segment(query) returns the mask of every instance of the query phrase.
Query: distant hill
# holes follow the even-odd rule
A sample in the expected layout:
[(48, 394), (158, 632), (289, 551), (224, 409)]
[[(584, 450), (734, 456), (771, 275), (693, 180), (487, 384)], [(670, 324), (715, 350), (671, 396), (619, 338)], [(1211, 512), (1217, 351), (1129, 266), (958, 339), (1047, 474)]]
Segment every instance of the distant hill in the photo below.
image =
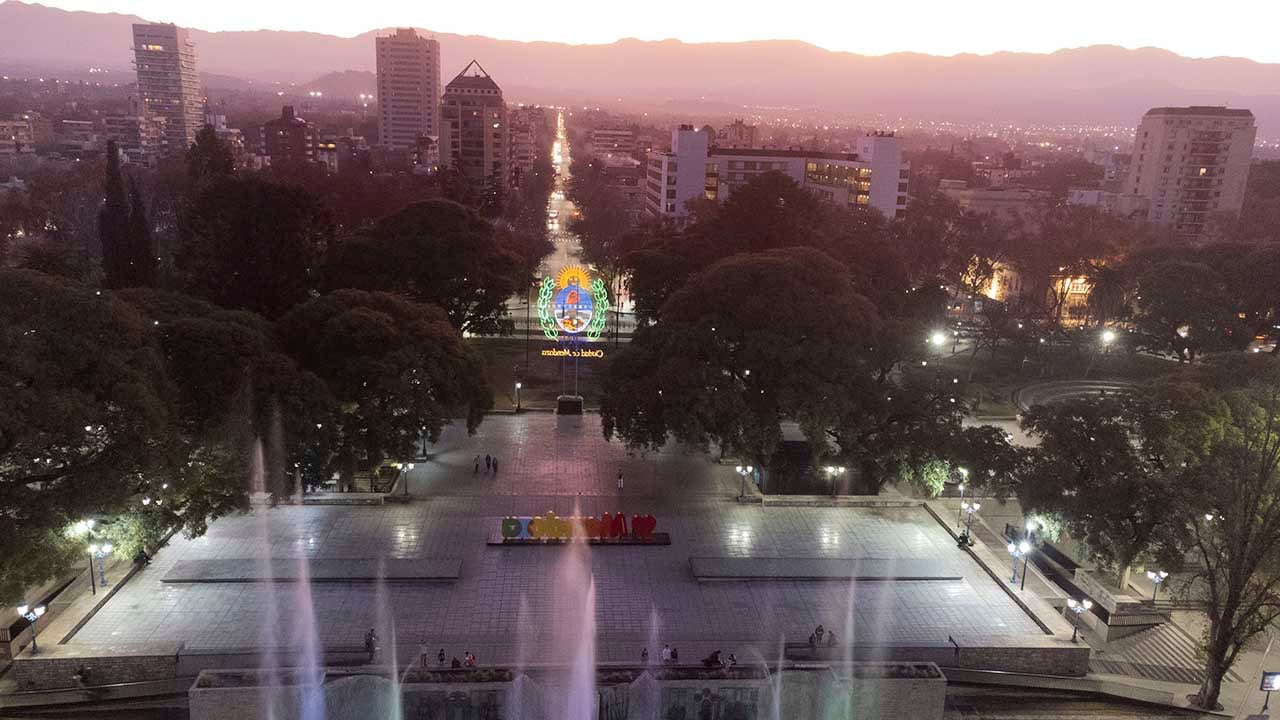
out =
[[(626, 39), (603, 45), (508, 41), (435, 32), (442, 45), (444, 79), (476, 57), (514, 99), (527, 101), (660, 104), (686, 97), (733, 105), (816, 107), (892, 116), (971, 118), (1022, 122), (1059, 121), (1133, 126), (1149, 106), (1227, 103), (1254, 109), (1264, 135), (1280, 135), (1280, 65), (1233, 58), (1192, 59), (1154, 48), (1130, 50), (1109, 45), (1064, 50), (1048, 54), (1004, 53), (942, 57), (913, 53), (872, 56), (828, 51), (803, 42), (783, 40), (734, 43), (691, 43)], [(201, 71), (261, 82), (330, 82), (342, 87), (359, 85), (357, 74), (327, 75), (335, 71), (373, 71), (375, 30), (350, 38), (303, 32), (264, 31), (212, 33), (193, 29)], [(141, 19), (124, 15), (66, 11), (12, 0), (0, 3), (0, 67), (81, 68), (93, 65), (127, 73), (130, 61), (130, 24)]]

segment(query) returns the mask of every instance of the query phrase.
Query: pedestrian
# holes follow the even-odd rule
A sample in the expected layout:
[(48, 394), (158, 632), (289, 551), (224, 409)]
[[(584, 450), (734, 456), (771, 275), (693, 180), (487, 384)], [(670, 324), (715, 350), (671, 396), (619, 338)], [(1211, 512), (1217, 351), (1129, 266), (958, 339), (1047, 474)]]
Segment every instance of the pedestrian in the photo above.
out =
[(487, 471), (491, 469), (492, 459), (490, 455), (486, 453), (485, 459), (485, 463)]
[(642, 665), (647, 666), (649, 659), (649, 655), (647, 647), (642, 649), (641, 658)]
[(737, 661), (735, 653), (730, 653), (728, 660), (728, 666), (733, 667), (737, 665)]
[(492, 472), (496, 475), (498, 468), (498, 458), (494, 455), (492, 462)]
[(820, 644), (823, 639), (825, 629), (821, 623), (816, 627), (815, 632), (816, 639)]
[(368, 662), (373, 664), (376, 654), (378, 637), (374, 629), (372, 627), (365, 636), (365, 649), (368, 654)]
[(479, 469), (479, 455), (476, 455), (474, 461), (474, 469), (473, 474), (478, 475)]
[(671, 660), (672, 664), (678, 664), (678, 649), (673, 647), (671, 651)]
[(827, 647), (834, 647), (836, 644), (836, 635), (834, 631), (829, 631), (826, 633), (827, 643)]
[(446, 656), (445, 652), (442, 647), (439, 651), (437, 658), (438, 660), (438, 664), (440, 667), (444, 667), (446, 660)]
[(617, 487), (620, 492), (624, 489), (624, 482), (623, 473), (620, 468), (617, 475)]
[(808, 639), (808, 644), (811, 650), (816, 649), (817, 643), (816, 634), (812, 632)]
[(458, 669), (462, 667), (462, 664), (458, 658), (454, 656), (451, 662), (451, 669)]
[(661, 652), (661, 660), (662, 664), (669, 664), (672, 658), (671, 654), (671, 650), (669, 645), (664, 644), (663, 648)]

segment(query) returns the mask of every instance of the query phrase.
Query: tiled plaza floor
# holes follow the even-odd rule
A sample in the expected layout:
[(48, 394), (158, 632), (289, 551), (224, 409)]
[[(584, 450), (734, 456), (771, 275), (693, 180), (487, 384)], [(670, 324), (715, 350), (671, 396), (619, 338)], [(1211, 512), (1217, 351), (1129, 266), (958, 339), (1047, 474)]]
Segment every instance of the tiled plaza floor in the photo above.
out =
[[(575, 612), (586, 584), (573, 582), (572, 550), (564, 547), (494, 548), (484, 544), (502, 515), (618, 511), (654, 514), (673, 540), (671, 546), (590, 548), (585, 554), (595, 585), (600, 660), (634, 660), (646, 642), (655, 654), (664, 642), (675, 644), (690, 661), (705, 648), (776, 648), (780, 639), (802, 643), (818, 622), (859, 643), (946, 643), (946, 637), (1041, 636), (1034, 622), (963, 552), (924, 510), (761, 506), (734, 502), (740, 483), (732, 468), (675, 448), (630, 458), (620, 445), (603, 441), (597, 416), (567, 419), (545, 414), (489, 417), (475, 437), (452, 429), (413, 472), (411, 504), (373, 507), (285, 506), (219, 520), (198, 540), (176, 537), (73, 638), (76, 643), (181, 640), (190, 648), (233, 648), (296, 643), (305, 613), (305, 587), (292, 584), (161, 584), (160, 579), (178, 560), (256, 557), (265, 552), (276, 558), (455, 558), (461, 560), (461, 579), (454, 584), (316, 584), (310, 588), (321, 641), (327, 645), (359, 645), (366, 629), (377, 626), (385, 642), (392, 620), (400, 648), (445, 648), (451, 656), (469, 649), (488, 661), (553, 661), (563, 654), (555, 639), (585, 620)], [(766, 581), (698, 584), (689, 569), (690, 556), (919, 558), (952, 563), (959, 581), (863, 582)], [(500, 457), (499, 474), (484, 472), (485, 453)], [(621, 467), (626, 485), (620, 493), (615, 482)], [(481, 455), (481, 473), (473, 473), (475, 455)]]

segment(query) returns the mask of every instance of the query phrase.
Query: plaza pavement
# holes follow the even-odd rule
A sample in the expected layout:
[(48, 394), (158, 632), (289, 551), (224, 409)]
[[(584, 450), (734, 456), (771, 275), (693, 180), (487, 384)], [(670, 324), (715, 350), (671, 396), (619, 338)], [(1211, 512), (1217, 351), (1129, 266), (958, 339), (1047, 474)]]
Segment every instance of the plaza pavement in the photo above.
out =
[[(192, 540), (177, 536), (73, 637), (76, 643), (183, 641), (189, 650), (297, 645), (304, 604), (296, 583), (164, 584), (161, 579), (179, 560), (259, 558), (264, 550), (273, 558), (442, 558), (462, 561), (457, 583), (317, 583), (310, 586), (321, 641), (327, 646), (360, 644), (367, 629), (376, 626), (387, 645), (392, 620), (401, 655), (420, 647), (457, 656), (470, 649), (483, 662), (553, 662), (571, 652), (557, 639), (584, 620), (574, 609), (585, 588), (557, 582), (568, 562), (568, 547), (490, 547), (485, 544), (503, 515), (619, 511), (655, 514), (659, 530), (671, 533), (671, 546), (589, 548), (589, 563), (595, 580), (598, 661), (634, 661), (647, 643), (654, 658), (664, 642), (680, 648), (682, 661), (694, 661), (714, 647), (747, 658), (757, 651), (775, 658), (779, 641), (803, 642), (818, 623), (860, 643), (945, 645), (948, 635), (975, 640), (1005, 636), (1044, 639), (1040, 629), (922, 508), (770, 507), (735, 501), (740, 481), (732, 468), (678, 448), (634, 456), (602, 438), (598, 416), (567, 418), (538, 414), (489, 416), (474, 437), (452, 426), (411, 473), (410, 503), (379, 506), (284, 506), (216, 520), (205, 536)], [(803, 581), (780, 580), (698, 584), (687, 561), (694, 557), (922, 558), (945, 563), (958, 580), (860, 583)], [(501, 459), (497, 475), (484, 472), (485, 453)], [(626, 484), (620, 492), (615, 483), (620, 467)], [(853, 626), (844, 622), (852, 600)], [(473, 472), (475, 455), (481, 456), (479, 475)]]

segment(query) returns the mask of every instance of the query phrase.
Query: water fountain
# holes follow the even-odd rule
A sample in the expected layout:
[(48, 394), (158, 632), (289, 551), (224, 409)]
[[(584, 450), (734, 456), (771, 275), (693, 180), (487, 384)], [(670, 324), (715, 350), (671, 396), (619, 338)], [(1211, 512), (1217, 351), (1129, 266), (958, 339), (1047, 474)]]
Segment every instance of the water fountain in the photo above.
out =
[[(577, 538), (566, 546), (556, 572), (556, 585), (567, 602), (553, 624), (554, 630), (555, 655), (559, 661), (568, 660), (568, 679), (562, 691), (552, 693), (546, 716), (564, 720), (596, 720), (598, 702), (596, 691), (596, 618), (595, 585), (591, 567), (589, 547), (583, 538)], [(579, 508), (575, 507), (573, 516), (581, 516)]]

